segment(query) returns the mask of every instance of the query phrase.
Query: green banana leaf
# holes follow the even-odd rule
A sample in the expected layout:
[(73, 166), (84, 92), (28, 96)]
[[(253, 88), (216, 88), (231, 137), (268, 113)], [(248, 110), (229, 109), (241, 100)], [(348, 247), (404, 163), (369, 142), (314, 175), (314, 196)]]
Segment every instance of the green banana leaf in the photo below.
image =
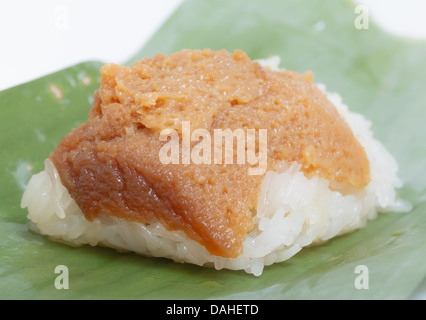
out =
[[(60, 139), (74, 127), (86, 121), (94, 91), (99, 85), (99, 69), (104, 62), (85, 62), (28, 83), (0, 92), (0, 249), (0, 299), (406, 299), (413, 296), (426, 274), (426, 139), (425, 135), (426, 113), (426, 42), (394, 37), (379, 29), (370, 16), (368, 29), (355, 28), (355, 4), (349, 1), (321, 0), (266, 0), (260, 1), (238, 0), (188, 0), (181, 5), (145, 46), (125, 63), (130, 64), (139, 59), (160, 53), (171, 53), (183, 48), (242, 49), (253, 59), (279, 55), (282, 59), (281, 67), (301, 72), (312, 70), (318, 82), (326, 83), (329, 91), (340, 93), (352, 110), (363, 114), (372, 121), (375, 134), (396, 158), (400, 166), (400, 176), (405, 184), (398, 195), (414, 204), (411, 212), (382, 214), (363, 229), (335, 238), (323, 245), (304, 249), (290, 260), (266, 268), (259, 278), (239, 271), (217, 270), (131, 254), (119, 253), (112, 249), (86, 246), (76, 248), (53, 242), (28, 230), (26, 210), (20, 208), (20, 201), (27, 182), (32, 175), (43, 169), (43, 161), (56, 146)], [(59, 274), (54, 272), (57, 265), (66, 265), (69, 271), (69, 288), (60, 290), (54, 286)], [(355, 283), (359, 274), (355, 270), (360, 264), (368, 268), (368, 289), (357, 289)]]

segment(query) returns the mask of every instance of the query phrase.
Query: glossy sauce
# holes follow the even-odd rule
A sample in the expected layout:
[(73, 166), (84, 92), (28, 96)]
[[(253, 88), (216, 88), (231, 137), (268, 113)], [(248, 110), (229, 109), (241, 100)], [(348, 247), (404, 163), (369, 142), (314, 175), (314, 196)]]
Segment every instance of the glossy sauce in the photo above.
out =
[(86, 123), (76, 128), (61, 140), (57, 148), (50, 156), (60, 175), (63, 183), (89, 220), (102, 213), (144, 223), (156, 217), (170, 230), (183, 230), (187, 236), (202, 244), (212, 254), (224, 257), (235, 257), (242, 253), (242, 243), (246, 233), (253, 228), (252, 211), (256, 206), (263, 175), (248, 175), (249, 164), (164, 164), (159, 159), (160, 148), (167, 142), (161, 142), (158, 135), (162, 129), (171, 128), (181, 132), (181, 121), (190, 121), (191, 129), (204, 128), (213, 134), (213, 129), (267, 129), (268, 136), (267, 147), (268, 170), (277, 169), (282, 163), (299, 162), (306, 176), (319, 176), (334, 182), (356, 188), (364, 188), (370, 180), (369, 164), (365, 153), (348, 126), (322, 92), (313, 83), (313, 75), (309, 72), (302, 74), (289, 71), (272, 71), (250, 60), (243, 51), (234, 52), (203, 50), (185, 50), (169, 55), (159, 54), (152, 58), (144, 59), (129, 67), (107, 64), (101, 69), (102, 85), (95, 93), (95, 100)]

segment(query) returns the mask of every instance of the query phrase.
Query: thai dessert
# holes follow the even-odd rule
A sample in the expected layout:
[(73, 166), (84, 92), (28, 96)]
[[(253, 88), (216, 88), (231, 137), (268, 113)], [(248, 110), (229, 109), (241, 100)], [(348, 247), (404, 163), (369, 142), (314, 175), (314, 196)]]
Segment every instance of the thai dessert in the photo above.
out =
[(222, 269), (244, 270), (255, 275), (262, 274), (264, 267), (290, 258), (304, 247), (322, 243), (334, 237), (362, 227), (380, 212), (409, 210), (410, 205), (397, 197), (396, 189), (403, 185), (397, 175), (398, 164), (383, 145), (372, 136), (371, 123), (361, 115), (350, 111), (338, 94), (328, 93), (324, 85), (314, 83), (312, 72), (299, 73), (279, 68), (279, 58), (251, 61), (243, 51), (184, 50), (169, 55), (161, 54), (137, 62), (131, 66), (107, 64), (101, 68), (102, 82), (94, 97), (87, 121), (62, 138), (57, 147), (45, 160), (45, 170), (32, 177), (22, 198), (22, 207), (26, 207), (32, 230), (56, 240), (75, 245), (107, 246), (119, 250)]

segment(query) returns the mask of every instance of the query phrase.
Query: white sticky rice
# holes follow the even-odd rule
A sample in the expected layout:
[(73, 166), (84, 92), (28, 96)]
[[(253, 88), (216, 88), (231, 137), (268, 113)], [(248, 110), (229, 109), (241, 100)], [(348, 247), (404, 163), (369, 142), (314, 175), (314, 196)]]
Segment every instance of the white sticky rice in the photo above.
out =
[[(45, 170), (32, 177), (23, 196), (21, 206), (28, 209), (28, 216), (32, 230), (58, 240), (74, 245), (88, 244), (92, 246), (100, 245), (114, 248), (120, 251), (129, 251), (149, 256), (170, 258), (178, 262), (184, 262), (221, 269), (243, 270), (257, 276), (261, 275), (265, 266), (289, 259), (304, 247), (326, 241), (336, 236), (365, 226), (368, 220), (376, 218), (378, 212), (410, 210), (410, 205), (397, 197), (395, 189), (403, 186), (397, 175), (398, 166), (395, 160), (380, 142), (374, 139), (370, 128), (371, 123), (361, 115), (349, 111), (347, 106), (343, 104), (339, 95), (327, 93), (329, 99), (348, 123), (356, 137), (365, 150), (370, 164), (371, 182), (363, 189), (349, 194), (332, 191), (327, 180), (316, 177), (307, 179), (302, 172), (299, 164), (293, 163), (279, 172), (268, 171), (263, 179), (257, 210), (253, 218), (255, 226), (246, 236), (243, 246), (243, 254), (235, 258), (226, 258), (210, 255), (206, 249), (197, 242), (188, 238), (182, 231), (167, 231), (157, 220), (146, 224), (133, 222), (107, 215), (100, 215), (92, 222), (85, 219), (84, 215), (61, 182), (53, 163), (48, 158), (45, 162)], [(267, 60), (257, 61), (263, 65), (277, 70), (279, 61), (276, 56)], [(326, 87), (321, 84), (317, 86), (326, 93)]]

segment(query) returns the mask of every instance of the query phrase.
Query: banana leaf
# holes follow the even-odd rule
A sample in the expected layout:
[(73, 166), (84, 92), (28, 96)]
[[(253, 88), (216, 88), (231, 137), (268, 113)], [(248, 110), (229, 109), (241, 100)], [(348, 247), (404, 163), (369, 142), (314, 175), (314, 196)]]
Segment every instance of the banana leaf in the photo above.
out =
[[(426, 110), (426, 42), (392, 36), (379, 28), (369, 16), (367, 28), (358, 28), (355, 22), (360, 16), (355, 11), (356, 5), (349, 1), (321, 0), (300, 1), (296, 0), (186, 0), (147, 43), (124, 64), (130, 65), (137, 60), (160, 53), (171, 53), (184, 48), (200, 49), (204, 48), (233, 50), (242, 48), (252, 60), (277, 55), (281, 57), (281, 67), (299, 72), (314, 71), (315, 81), (327, 84), (328, 91), (340, 93), (345, 103), (371, 120), (374, 133), (397, 159), (404, 186), (398, 194), (413, 204), (413, 210), (407, 213), (388, 213), (380, 215), (363, 229), (335, 238), (323, 245), (304, 249), (290, 260), (266, 268), (259, 278), (243, 272), (211, 269), (128, 253), (119, 253), (112, 249), (86, 246), (74, 247), (54, 242), (29, 230), (26, 210), (20, 208), (21, 197), (31, 175), (43, 169), (43, 161), (66, 133), (85, 121), (100, 79), (99, 69), (106, 61), (91, 61), (82, 63), (27, 83), (0, 92), (0, 245), (0, 299), (407, 299), (413, 296), (426, 274), (426, 142), (425, 136)], [(68, 266), (69, 289), (58, 289), (55, 285), (58, 275), (55, 268), (62, 265)], [(356, 287), (358, 265), (368, 269), (368, 289)]]

